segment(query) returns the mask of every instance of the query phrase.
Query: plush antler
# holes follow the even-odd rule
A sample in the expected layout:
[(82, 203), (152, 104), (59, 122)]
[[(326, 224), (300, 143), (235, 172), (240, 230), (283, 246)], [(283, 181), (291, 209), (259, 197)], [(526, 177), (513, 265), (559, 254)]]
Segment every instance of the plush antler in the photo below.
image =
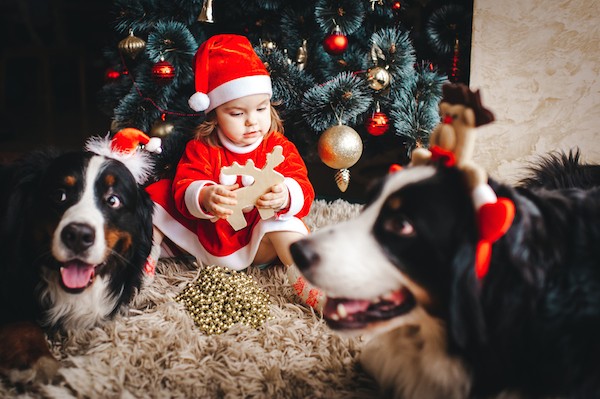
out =
[(433, 161), (440, 161), (447, 166), (455, 166), (463, 171), (478, 215), (480, 238), (477, 249), (476, 258), (476, 274), (478, 278), (483, 278), (487, 272), (491, 256), (491, 244), (501, 237), (509, 228), (514, 217), (514, 204), (506, 198), (498, 198), (492, 188), (487, 184), (488, 176), (484, 169), (473, 161), (473, 155), (476, 137), (476, 127), (492, 122), (494, 118), (493, 114), (481, 104), (480, 91), (472, 91), (464, 84), (445, 84), (442, 88), (443, 96), (439, 106), (440, 110), (441, 122), (435, 127), (430, 136), (430, 149), (418, 148), (413, 151), (411, 165), (418, 165), (427, 164)]
[[(247, 225), (243, 212), (244, 207), (255, 206), (257, 199), (268, 191), (273, 185), (284, 182), (284, 176), (274, 170), (284, 159), (282, 154), (283, 150), (281, 146), (275, 146), (271, 154), (267, 154), (266, 163), (262, 170), (257, 168), (252, 160), (248, 160), (243, 167), (235, 161), (231, 166), (221, 168), (221, 173), (227, 175), (245, 175), (254, 177), (252, 185), (242, 187), (236, 191), (237, 204), (235, 206), (225, 205), (224, 206), (233, 210), (233, 214), (226, 219), (235, 230), (239, 230)], [(274, 209), (264, 209), (260, 208), (259, 213), (262, 219), (267, 219), (275, 215)]]

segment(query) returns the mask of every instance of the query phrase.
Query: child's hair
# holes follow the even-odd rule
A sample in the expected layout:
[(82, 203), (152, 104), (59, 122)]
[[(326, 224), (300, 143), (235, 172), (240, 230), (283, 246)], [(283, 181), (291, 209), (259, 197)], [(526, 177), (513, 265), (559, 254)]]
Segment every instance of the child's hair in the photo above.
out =
[[(209, 145), (214, 147), (218, 147), (220, 146), (217, 139), (216, 131), (217, 125), (216, 114), (216, 110), (212, 109), (206, 116), (206, 119), (199, 125), (195, 128), (195, 139), (203, 141)], [(276, 131), (282, 133), (284, 132), (283, 122), (272, 103), (270, 107), (271, 119), (271, 125), (268, 132), (265, 137)]]

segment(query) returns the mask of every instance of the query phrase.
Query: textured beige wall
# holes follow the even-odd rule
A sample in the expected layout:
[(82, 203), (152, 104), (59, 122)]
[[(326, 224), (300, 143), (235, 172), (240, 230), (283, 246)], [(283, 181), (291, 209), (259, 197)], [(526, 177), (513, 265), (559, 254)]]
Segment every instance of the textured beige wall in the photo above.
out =
[(541, 154), (555, 150), (568, 150), (577, 146), (581, 149), (583, 161), (600, 163), (600, 0), (526, 0), (522, 1), (494, 0), (474, 0), (473, 32), (470, 87), (480, 89), (483, 103), (495, 113), (496, 121), (479, 129), (476, 160), (485, 167), (492, 176), (508, 182), (512, 182), (523, 176), (523, 168)]

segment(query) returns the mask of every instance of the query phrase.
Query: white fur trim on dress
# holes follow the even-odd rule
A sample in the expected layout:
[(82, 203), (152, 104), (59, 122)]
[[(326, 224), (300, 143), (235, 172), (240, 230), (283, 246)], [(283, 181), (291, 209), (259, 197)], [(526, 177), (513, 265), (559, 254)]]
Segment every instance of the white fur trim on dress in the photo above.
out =
[(147, 182), (153, 173), (154, 161), (151, 155), (145, 151), (139, 150), (128, 152), (114, 151), (111, 146), (111, 138), (109, 133), (105, 137), (95, 136), (89, 138), (85, 144), (84, 150), (109, 158), (119, 161), (125, 165), (130, 171), (134, 177), (137, 183), (141, 185)]
[(278, 215), (278, 219), (288, 219), (295, 216), (302, 209), (304, 205), (304, 194), (301, 187), (297, 181), (291, 178), (287, 177), (284, 179), (284, 183), (287, 187), (289, 192), (289, 208), (287, 212)]
[(207, 180), (199, 180), (191, 183), (186, 189), (184, 199), (186, 207), (190, 214), (198, 218), (205, 219), (216, 219), (216, 216), (206, 213), (202, 208), (199, 201), (200, 197), (200, 192), (205, 186), (210, 185), (214, 185), (215, 183), (211, 181)]
[(169, 215), (168, 212), (159, 205), (154, 203), (153, 223), (161, 232), (178, 246), (196, 258), (197, 261), (205, 265), (218, 265), (234, 270), (241, 270), (245, 269), (251, 265), (256, 255), (259, 245), (265, 234), (276, 231), (288, 231), (297, 232), (303, 235), (308, 235), (309, 232), (305, 224), (299, 219), (294, 217), (284, 220), (276, 220), (273, 218), (266, 220), (260, 220), (254, 228), (252, 234), (251, 239), (249, 244), (226, 256), (216, 256), (209, 253), (199, 242), (195, 232), (189, 230)]

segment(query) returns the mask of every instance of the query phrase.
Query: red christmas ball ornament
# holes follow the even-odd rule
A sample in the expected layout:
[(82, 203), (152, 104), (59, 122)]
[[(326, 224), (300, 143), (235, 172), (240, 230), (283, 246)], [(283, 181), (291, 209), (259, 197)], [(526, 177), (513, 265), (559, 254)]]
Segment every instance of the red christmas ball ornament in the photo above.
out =
[(173, 79), (175, 75), (175, 69), (173, 65), (167, 61), (161, 59), (160, 61), (153, 65), (152, 70), (152, 76), (156, 82), (162, 85), (170, 83)]
[(373, 113), (373, 115), (366, 120), (365, 127), (368, 133), (374, 136), (378, 136), (382, 135), (388, 131), (390, 126), (389, 125), (389, 119), (387, 115), (382, 112), (378, 111)]
[(337, 24), (332, 32), (332, 33), (325, 37), (323, 42), (323, 46), (326, 52), (332, 55), (338, 55), (343, 53), (347, 49), (348, 45), (348, 40), (347, 36), (343, 34), (339, 26)]
[(400, 1), (396, 1), (392, 3), (392, 10), (396, 12), (400, 11), (402, 7), (402, 5)]
[(121, 76), (121, 72), (113, 68), (110, 68), (110, 67), (106, 70), (105, 75), (105, 80), (108, 81), (115, 81)]

